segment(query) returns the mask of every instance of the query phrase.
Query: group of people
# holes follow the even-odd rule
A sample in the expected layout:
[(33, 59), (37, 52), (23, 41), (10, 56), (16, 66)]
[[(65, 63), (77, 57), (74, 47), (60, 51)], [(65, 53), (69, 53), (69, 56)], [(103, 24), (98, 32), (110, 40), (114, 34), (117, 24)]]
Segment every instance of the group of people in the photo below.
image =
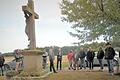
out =
[[(18, 74), (19, 65), (20, 66), (22, 66), (23, 60), (23, 55), (21, 54), (21, 50), (17, 49), (15, 50), (14, 51), (14, 56), (16, 61), (15, 70)], [(3, 68), (5, 68), (5, 64), (3, 63), (5, 63), (5, 59), (3, 54), (0, 52), (0, 66), (2, 73), (2, 77), (4, 75), (3, 72)]]
[[(89, 69), (92, 70), (93, 70), (94, 66), (94, 61), (95, 53), (91, 47), (87, 49), (89, 50), (86, 51), (82, 48), (80, 48), (80, 51), (78, 51), (75, 49), (71, 50), (68, 52), (67, 57), (69, 64), (69, 70), (73, 69), (74, 70), (78, 70), (84, 68), (85, 70), (87, 65)], [(99, 62), (100, 66), (100, 71), (103, 71), (104, 68), (103, 59), (107, 59), (106, 60), (108, 64), (108, 69), (110, 74), (113, 74), (114, 72), (114, 68), (113, 61), (115, 54), (116, 54), (114, 49), (112, 47), (110, 43), (108, 43), (110, 42), (106, 43), (104, 50), (101, 46), (99, 49), (97, 54), (97, 58)], [(52, 72), (57, 73), (57, 71), (55, 70), (57, 69), (58, 71), (58, 69), (62, 70), (62, 57), (63, 53), (60, 47), (58, 50), (57, 57), (57, 61), (56, 69), (55, 68), (54, 65), (55, 56), (54, 51), (54, 47), (50, 47), (48, 54), (47, 51), (43, 56), (43, 64), (44, 62), (46, 66), (47, 58), (46, 56), (49, 56), (50, 67), (50, 71), (54, 71)], [(18, 66), (21, 64), (23, 56), (20, 54), (20, 50), (16, 50), (14, 51), (15, 53), (15, 58), (17, 63), (16, 66), (16, 71), (18, 71)], [(44, 66), (43, 68), (45, 68)]]
[[(93, 70), (94, 66), (95, 51), (93, 51), (93, 50), (90, 46), (90, 49), (89, 47), (87, 51), (86, 51), (82, 48), (81, 47), (79, 52), (75, 49), (69, 51), (67, 55), (67, 57), (69, 65), (68, 69), (71, 70), (71, 69), (76, 70), (82, 69), (82, 68), (86, 69), (86, 65), (90, 70)], [(113, 74), (114, 72), (114, 67), (113, 62), (115, 54), (116, 54), (114, 49), (112, 47), (110, 43), (108, 43), (110, 42), (106, 43), (104, 50), (103, 47), (100, 47), (97, 53), (97, 58), (99, 62), (100, 67), (100, 71), (103, 71), (104, 67), (103, 60), (104, 59), (107, 61), (108, 65), (108, 69), (110, 74)], [(49, 55), (50, 67), (50, 71), (52, 71), (53, 69), (54, 73), (57, 73), (54, 66), (54, 62), (55, 58), (54, 49), (52, 46), (49, 50), (49, 54), (47, 55)], [(56, 67), (57, 71), (60, 63), (60, 71), (62, 68), (62, 51), (60, 47), (57, 54), (57, 69)]]
[[(56, 69), (55, 71), (54, 62), (55, 58), (54, 49), (52, 46), (49, 50), (49, 54), (47, 55), (49, 55), (50, 67), (50, 73), (53, 69), (54, 73), (57, 73)], [(60, 70), (62, 70), (62, 51), (60, 47), (57, 54), (57, 71), (60, 66)]]
[[(71, 69), (76, 70), (77, 70), (84, 68), (85, 70), (87, 65), (91, 71), (92, 69), (93, 71), (94, 65), (94, 61), (95, 53), (91, 47), (87, 49), (89, 50), (86, 51), (82, 48), (80, 48), (80, 51), (78, 51), (75, 49), (69, 51), (67, 55), (67, 57), (69, 65), (68, 69), (71, 70)], [(100, 66), (100, 71), (103, 71), (104, 66), (103, 61), (103, 59), (106, 59), (108, 64), (108, 69), (110, 74), (113, 74), (114, 70), (113, 61), (115, 55), (115, 51), (112, 47), (110, 43), (106, 43), (106, 46), (104, 50), (102, 49), (104, 48), (100, 47), (97, 54), (97, 58), (99, 62)], [(58, 50), (57, 57), (57, 65), (55, 70), (54, 64), (55, 56), (54, 51), (54, 47), (50, 47), (48, 54), (47, 51), (44, 55), (43, 53), (43, 66), (44, 70), (47, 63), (47, 56), (49, 56), (50, 66), (50, 71), (54, 71), (52, 72), (57, 73), (56, 68), (58, 71), (58, 69), (62, 70), (62, 57), (63, 53), (60, 47)], [(17, 49), (13, 52), (15, 53), (16, 65), (15, 71), (18, 72), (18, 71), (20, 64), (24, 63), (23, 62), (23, 55), (21, 54), (21, 50)], [(3, 63), (0, 62), (0, 66), (3, 66)], [(5, 60), (2, 61), (5, 62)]]
[[(74, 70), (78, 70), (84, 68), (85, 70), (87, 65), (89, 69), (92, 70), (93, 70), (94, 66), (94, 61), (95, 53), (91, 47), (87, 49), (89, 50), (86, 51), (82, 48), (80, 48), (80, 51), (78, 51), (75, 49), (69, 51), (67, 55), (67, 57), (69, 64), (69, 70), (73, 69)], [(113, 61), (115, 55), (115, 51), (112, 47), (110, 43), (108, 43), (110, 42), (106, 43), (106, 45), (104, 49), (101, 46), (99, 49), (97, 54), (97, 58), (99, 62), (100, 66), (100, 71), (103, 71), (104, 68), (103, 59), (107, 59), (106, 60), (108, 64), (108, 69), (110, 74), (113, 74), (114, 70)], [(55, 69), (54, 63), (55, 57), (54, 51), (54, 47), (50, 47), (48, 54), (47, 51), (43, 56), (43, 65), (45, 62), (45, 66), (47, 62), (47, 57), (45, 56), (49, 56), (50, 67), (50, 71), (54, 71), (52, 72), (56, 73), (58, 72), (56, 70), (57, 69), (58, 71), (58, 69), (62, 70), (62, 57), (63, 53), (60, 47), (58, 50), (57, 57), (57, 61), (56, 69)], [(23, 57), (20, 53), (20, 50), (15, 50), (14, 53), (15, 51), (15, 56), (17, 64), (16, 65), (16, 71), (18, 71), (18, 65), (21, 64), (22, 58)], [(45, 68), (44, 66), (43, 68)]]
[[(100, 69), (103, 70), (103, 64), (104, 66), (103, 62), (103, 58), (105, 58), (107, 62), (108, 66), (108, 68), (109, 72), (112, 76), (114, 72), (114, 66), (113, 61), (116, 54), (114, 49), (109, 42), (107, 43), (106, 44), (105, 50), (101, 49), (103, 48), (101, 47), (100, 46), (97, 57), (99, 61), (100, 65)], [(119, 66), (119, 63), (118, 64)]]
[[(77, 70), (82, 69), (82, 66), (85, 70), (87, 65), (91, 71), (92, 69), (93, 71), (94, 66), (94, 62), (95, 52), (91, 49), (93, 48), (90, 48), (85, 52), (83, 48), (82, 47), (78, 53), (77, 50), (70, 50), (67, 55), (67, 58), (69, 62), (69, 69), (71, 69), (76, 70), (77, 68)], [(115, 50), (114, 50), (109, 42), (107, 43), (106, 43), (104, 51), (102, 47), (100, 47), (97, 54), (97, 58), (99, 62), (100, 66), (100, 71), (103, 71), (104, 64), (103, 63), (103, 59), (107, 59), (106, 60), (108, 64), (108, 67), (109, 73), (113, 75), (114, 71), (114, 67), (113, 62), (115, 54)]]
[(86, 65), (87, 66), (85, 61), (85, 57), (87, 60), (89, 65), (88, 65), (91, 71), (92, 68), (93, 70), (93, 62), (95, 55), (94, 51), (90, 48), (88, 49), (87, 54), (82, 47), (81, 49), (80, 47), (80, 51), (78, 53), (77, 50), (70, 50), (70, 52), (68, 52), (67, 57), (67, 58), (69, 62), (69, 69), (77, 70), (76, 69), (78, 70), (83, 68), (86, 69)]
[[(20, 51), (21, 50), (17, 49), (14, 51), (14, 56), (16, 61), (15, 70), (17, 73), (20, 65), (21, 63), (22, 65), (23, 58), (22, 60), (23, 56)], [(5, 64), (5, 59), (2, 53), (0, 51), (0, 66), (2, 73), (3, 76), (3, 68), (5, 68), (4, 62)]]

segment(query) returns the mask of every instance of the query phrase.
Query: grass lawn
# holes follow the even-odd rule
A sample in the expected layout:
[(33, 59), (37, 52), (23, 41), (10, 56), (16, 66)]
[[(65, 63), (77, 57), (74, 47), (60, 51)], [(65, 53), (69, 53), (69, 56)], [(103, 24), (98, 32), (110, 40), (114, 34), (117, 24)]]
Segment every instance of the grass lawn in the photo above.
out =
[(48, 79), (46, 80), (120, 80), (120, 76), (111, 76), (107, 73), (109, 72), (104, 71), (106, 72), (92, 71), (71, 71), (63, 70), (65, 71), (61, 71), (55, 74), (54, 73), (50, 75)]
[[(68, 63), (66, 62), (64, 62), (62, 66), (63, 68), (63, 70), (62, 71), (58, 71), (58, 73), (53, 73), (48, 77), (49, 78), (45, 80), (120, 80), (120, 76), (114, 76), (116, 75), (110, 76), (107, 70), (103, 71), (104, 72), (99, 72), (97, 67), (96, 69), (92, 71), (86, 70), (75, 70), (77, 71), (72, 70), (68, 70), (67, 66), (68, 68)], [(56, 63), (55, 66), (56, 68)]]

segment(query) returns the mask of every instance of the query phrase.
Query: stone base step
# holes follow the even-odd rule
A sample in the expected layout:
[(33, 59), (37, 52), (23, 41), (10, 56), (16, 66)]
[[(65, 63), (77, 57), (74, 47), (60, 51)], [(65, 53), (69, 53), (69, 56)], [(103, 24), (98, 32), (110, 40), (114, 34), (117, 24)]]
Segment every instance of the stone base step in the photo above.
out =
[(47, 73), (44, 75), (36, 77), (29, 77), (31, 76), (27, 77), (17, 77), (17, 76), (12, 78), (11, 80), (46, 80), (51, 73), (50, 71), (49, 73)]

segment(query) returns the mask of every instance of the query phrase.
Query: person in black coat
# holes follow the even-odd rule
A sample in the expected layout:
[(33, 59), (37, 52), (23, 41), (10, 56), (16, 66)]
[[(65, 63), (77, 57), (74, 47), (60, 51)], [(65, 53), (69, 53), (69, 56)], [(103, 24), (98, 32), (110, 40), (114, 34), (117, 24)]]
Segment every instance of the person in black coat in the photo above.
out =
[(103, 71), (103, 65), (104, 67), (103, 62), (104, 52), (102, 48), (103, 47), (100, 47), (97, 55), (97, 58), (99, 62), (100, 66), (100, 71)]
[(90, 47), (87, 53), (87, 59), (89, 64), (89, 68), (90, 70), (93, 69), (94, 65), (93, 65), (95, 54), (94, 52)]
[[(0, 65), (2, 76), (4, 75), (4, 69), (3, 68), (5, 60), (3, 55), (0, 51)], [(1, 77), (1, 73), (0, 75)]]
[(57, 56), (57, 71), (60, 63), (60, 71), (62, 68), (62, 52), (61, 48), (59, 48)]
[(107, 60), (109, 72), (112, 76), (114, 72), (114, 70), (113, 66), (114, 68), (113, 64), (113, 60), (115, 55), (115, 51), (112, 47), (110, 43), (108, 43), (110, 42), (106, 43), (105, 56), (106, 61)]

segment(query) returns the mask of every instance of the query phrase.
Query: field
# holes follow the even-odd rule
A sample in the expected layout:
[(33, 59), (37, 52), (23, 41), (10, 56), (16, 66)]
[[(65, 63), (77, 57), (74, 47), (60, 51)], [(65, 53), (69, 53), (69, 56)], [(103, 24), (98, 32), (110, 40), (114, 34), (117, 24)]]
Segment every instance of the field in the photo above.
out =
[(14, 58), (14, 56), (10, 56), (8, 57), (9, 56), (5, 57), (5, 63), (12, 61)]

